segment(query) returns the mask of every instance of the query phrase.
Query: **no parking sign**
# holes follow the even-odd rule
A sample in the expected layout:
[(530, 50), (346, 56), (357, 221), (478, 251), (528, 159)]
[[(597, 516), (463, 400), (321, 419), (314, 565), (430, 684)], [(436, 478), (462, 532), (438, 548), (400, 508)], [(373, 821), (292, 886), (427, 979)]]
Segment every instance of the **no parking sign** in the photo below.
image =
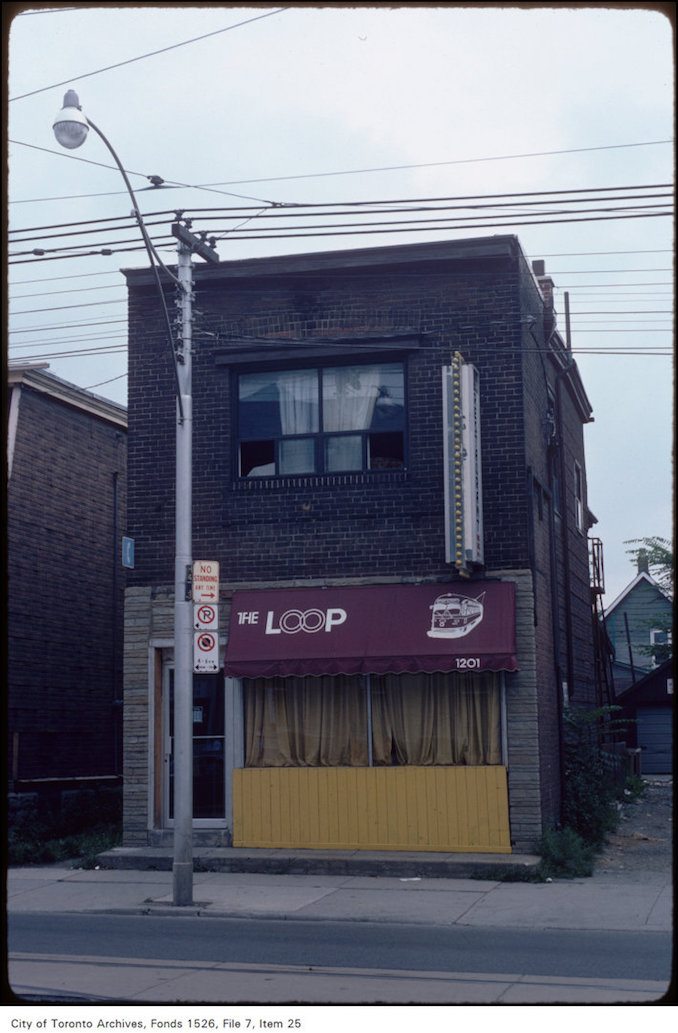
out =
[(194, 629), (200, 631), (205, 630), (210, 631), (218, 629), (218, 606), (202, 603), (194, 605)]
[(194, 673), (216, 673), (219, 669), (219, 651), (218, 636), (216, 631), (199, 631), (194, 634)]
[(193, 596), (194, 600), (193, 615), (194, 637), (194, 673), (216, 673), (219, 669), (219, 650), (218, 631), (219, 623), (218, 610), (219, 563), (199, 561), (194, 564), (193, 581)]

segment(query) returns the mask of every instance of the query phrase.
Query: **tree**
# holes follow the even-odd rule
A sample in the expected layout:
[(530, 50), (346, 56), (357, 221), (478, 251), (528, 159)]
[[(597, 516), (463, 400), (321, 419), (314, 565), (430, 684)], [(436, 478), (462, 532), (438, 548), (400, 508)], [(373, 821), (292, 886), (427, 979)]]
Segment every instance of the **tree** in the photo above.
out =
[(634, 547), (627, 550), (638, 570), (644, 569), (644, 566), (664, 592), (672, 599), (674, 584), (674, 558), (672, 542), (657, 535), (638, 539), (628, 540), (623, 544)]

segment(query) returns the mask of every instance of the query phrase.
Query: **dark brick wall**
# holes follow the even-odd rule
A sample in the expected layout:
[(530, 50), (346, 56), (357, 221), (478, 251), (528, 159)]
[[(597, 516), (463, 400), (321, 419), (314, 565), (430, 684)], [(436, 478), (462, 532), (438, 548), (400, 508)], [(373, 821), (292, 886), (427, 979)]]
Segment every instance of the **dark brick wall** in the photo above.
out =
[[(592, 698), (591, 610), (586, 538), (574, 530), (573, 487), (574, 458), (585, 470), (582, 421), (562, 377), (560, 385), (547, 345), (550, 328), (540, 291), (517, 249), (502, 257), (356, 268), (313, 269), (301, 276), (260, 265), (252, 278), (196, 270), (194, 382), (194, 557), (220, 560), (223, 583), (342, 577), (455, 578), (444, 558), (441, 368), (456, 350), (479, 369), (481, 389), (485, 563), (489, 570), (533, 570), (535, 594), (534, 619), (542, 808), (545, 822), (557, 822), (560, 808), (561, 684), (566, 679), (572, 697)], [(238, 368), (234, 350), (248, 348), (258, 359), (279, 340), (353, 339), (410, 334), (420, 345), (407, 356), (407, 470), (327, 477), (299, 477), (277, 482), (237, 481), (233, 467), (233, 378)], [(130, 532), (137, 540), (135, 586), (174, 583), (174, 377), (154, 291), (132, 280), (130, 292)], [(554, 514), (550, 465), (564, 451), (566, 523)], [(559, 395), (562, 432), (554, 453), (549, 420), (549, 389)], [(316, 364), (312, 350), (301, 363)]]
[[(122, 632), (124, 576), (118, 570), (117, 651), (115, 655), (113, 572), (114, 555), (120, 563), (120, 538), (125, 531), (126, 499), (126, 431), (23, 385), (11, 478), (8, 485), (7, 510), (8, 600), (8, 708), (9, 778), (16, 772), (20, 780), (112, 775), (120, 757), (120, 740), (116, 747), (113, 697), (122, 693)], [(113, 474), (118, 472), (118, 541), (114, 546)]]
[[(508, 262), (413, 274), (404, 269), (376, 274), (307, 275), (302, 284), (278, 281), (229, 284), (228, 291), (197, 283), (194, 373), (194, 555), (221, 560), (224, 580), (306, 578), (345, 575), (449, 577), (444, 558), (441, 369), (456, 349), (479, 368), (481, 379), (486, 564), (491, 567), (525, 567), (528, 562), (527, 512), (520, 320), (516, 270)], [(285, 483), (236, 482), (233, 472), (231, 366), (217, 364), (217, 353), (250, 339), (403, 333), (411, 329), (421, 346), (408, 357), (408, 471), (322, 478), (297, 478)], [(173, 582), (174, 488), (174, 433), (172, 373), (160, 323), (146, 313), (155, 307), (152, 293), (131, 291), (130, 418), (130, 532), (137, 540), (135, 583)]]

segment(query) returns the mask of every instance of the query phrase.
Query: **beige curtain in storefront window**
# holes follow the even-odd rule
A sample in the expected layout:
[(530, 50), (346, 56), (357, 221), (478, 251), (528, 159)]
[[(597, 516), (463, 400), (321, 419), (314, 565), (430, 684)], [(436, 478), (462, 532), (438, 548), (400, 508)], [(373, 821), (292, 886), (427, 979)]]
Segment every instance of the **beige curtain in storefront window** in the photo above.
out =
[(244, 683), (245, 693), (246, 767), (363, 766), (368, 765), (367, 732), (367, 701), (365, 684), (360, 678), (347, 676), (325, 676), (294, 679), (247, 679)]
[(375, 765), (488, 765), (501, 763), (500, 687), (498, 675), (433, 674), (429, 675), (385, 675), (372, 678), (373, 761)]

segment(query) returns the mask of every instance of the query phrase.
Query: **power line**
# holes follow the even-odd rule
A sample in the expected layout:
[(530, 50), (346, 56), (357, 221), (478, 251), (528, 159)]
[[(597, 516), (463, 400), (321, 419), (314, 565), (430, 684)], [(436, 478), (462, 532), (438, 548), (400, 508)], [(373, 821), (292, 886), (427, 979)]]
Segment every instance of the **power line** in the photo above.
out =
[[(106, 223), (120, 223), (125, 224), (121, 228), (125, 229), (131, 226), (137, 226), (137, 221), (133, 213), (128, 216), (105, 217), (94, 219), (32, 227), (12, 229), (8, 232), (16, 234), (41, 232), (51, 230), (66, 229), (74, 231), (78, 227), (98, 227)], [(145, 225), (154, 224), (149, 221), (159, 216), (170, 216), (175, 214), (173, 208), (143, 215)], [(91, 230), (87, 232), (96, 232), (96, 230)], [(110, 229), (116, 229), (113, 225)]]
[[(485, 231), (492, 228), (503, 229), (520, 226), (570, 224), (643, 218), (668, 217), (672, 212), (657, 211), (611, 210), (602, 208), (574, 218), (563, 216), (555, 218), (547, 217), (558, 213), (544, 212), (538, 218), (526, 219), (503, 216), (506, 221), (500, 222), (490, 216), (462, 216), (451, 226), (446, 219), (400, 220), (378, 223), (349, 224), (348, 229), (320, 223), (317, 227), (298, 228), (294, 226), (264, 228), (260, 234), (236, 227), (218, 239), (257, 240), (283, 240), (299, 238), (328, 238), (346, 236), (422, 232), (450, 232), (480, 228)], [(110, 245), (105, 244), (88, 244), (88, 251), (76, 250), (77, 245), (70, 245), (59, 248), (41, 249), (10, 253), (10, 265), (59, 258), (76, 258), (99, 253), (97, 246), (106, 254), (141, 250), (140, 244), (127, 248), (120, 248), (120, 244), (133, 242), (130, 238)], [(667, 270), (653, 267), (634, 271), (641, 272), (654, 272)], [(619, 270), (589, 270), (584, 273), (614, 272), (619, 274)], [(157, 246), (166, 246), (169, 242), (168, 237), (161, 237)], [(564, 275), (572, 275), (572, 271), (564, 271)], [(65, 251), (72, 252), (68, 255), (60, 254)]]
[(80, 337), (75, 335), (70, 335), (63, 337), (46, 339), (38, 339), (17, 344), (10, 345), (12, 351), (20, 351), (32, 348), (38, 348), (42, 349), (68, 343), (72, 346), (99, 341), (126, 341), (126, 334), (112, 333), (110, 334), (104, 334)]
[(78, 308), (89, 307), (100, 307), (104, 305), (119, 304), (124, 304), (127, 298), (123, 298), (107, 299), (94, 302), (85, 302), (69, 305), (59, 306), (55, 306), (44, 308), (35, 308), (27, 310), (12, 311), (11, 315), (15, 316), (22, 315), (30, 315), (40, 313), (62, 311)]
[[(291, 211), (297, 218), (314, 217), (320, 209), (328, 216), (339, 218), (347, 215), (420, 213), (434, 211), (497, 209), (502, 207), (533, 206), (553, 203), (554, 199), (566, 198), (569, 204), (592, 204), (607, 200), (654, 200), (674, 197), (669, 183), (603, 187), (464, 195), (346, 201), (280, 203), (267, 201), (265, 209), (239, 206), (182, 209), (182, 215), (227, 218), (241, 218), (244, 213), (253, 212), (261, 219), (277, 219), (288, 217)], [(137, 226), (132, 216), (119, 216), (98, 219), (13, 229), (11, 234), (25, 234), (43, 232), (47, 230), (99, 226), (104, 223), (123, 223), (122, 228)], [(143, 217), (146, 225), (158, 225), (153, 220), (164, 217), (176, 217), (176, 208), (144, 212)], [(641, 190), (641, 194), (621, 193)], [(659, 194), (648, 191), (665, 191)]]
[(496, 161), (511, 160), (606, 150), (672, 144), (674, 140), (661, 140), (644, 142), (558, 150), (464, 159), (448, 160), (444, 161), (358, 169), (329, 172), (291, 175), (207, 184), (202, 186), (218, 186), (241, 185), (338, 176), (343, 175), (359, 175), (380, 172), (396, 171)]
[(56, 326), (36, 326), (13, 330), (12, 334), (19, 334), (54, 331), (62, 331), (68, 329), (78, 329), (93, 326), (106, 326), (116, 324), (125, 323), (127, 319), (110, 319), (101, 321), (89, 322), (79, 322), (68, 324), (60, 324)]
[[(15, 287), (43, 283), (50, 283), (65, 280), (71, 281), (86, 278), (119, 276), (118, 270), (73, 274), (61, 276), (39, 277), (26, 280), (16, 280), (10, 285)], [(673, 249), (655, 249), (645, 250), (639, 249), (626, 251), (603, 252), (591, 251), (571, 253), (541, 254), (541, 258), (566, 257), (581, 257), (601, 255), (624, 255), (664, 253), (673, 253)], [(621, 286), (644, 286), (662, 285), (661, 282), (656, 281), (652, 283), (646, 283), (626, 285), (616, 284), (601, 284), (593, 287), (583, 286), (577, 286), (578, 291), (597, 290), (610, 287)], [(113, 284), (106, 287), (78, 288), (70, 288), (66, 293), (76, 291), (112, 289), (120, 284)], [(570, 271), (560, 271), (561, 275), (569, 275)], [(615, 270), (615, 272), (625, 272), (631, 270)], [(663, 286), (671, 286), (670, 282), (665, 282)], [(555, 290), (563, 289), (556, 285)], [(658, 292), (644, 292), (648, 293), (660, 293)], [(63, 293), (61, 292), (48, 292), (52, 293)], [(23, 295), (27, 297), (32, 295)], [(669, 269), (665, 271), (673, 271)]]
[(10, 300), (16, 301), (36, 297), (42, 298), (55, 295), (93, 292), (97, 292), (114, 289), (119, 289), (120, 284), (118, 283), (107, 285), (101, 285), (94, 287), (84, 287), (70, 288), (66, 290), (52, 291), (43, 291), (27, 294), (14, 295)]
[(175, 44), (102, 68), (70, 78), (61, 82), (37, 89), (27, 93), (9, 99), (9, 102), (26, 98), (74, 82), (142, 60), (209, 38), (285, 11), (289, 8), (281, 8), (276, 10), (264, 13), (227, 27), (204, 34), (198, 37)]
[(53, 359), (74, 358), (79, 358), (97, 355), (106, 355), (121, 354), (127, 351), (126, 345), (121, 346), (111, 346), (110, 348), (98, 347), (90, 349), (75, 350), (71, 350), (59, 352), (46, 352), (34, 354), (25, 357), (24, 361), (33, 361)]
[(124, 373), (116, 377), (111, 378), (102, 382), (83, 388), (83, 390), (92, 390), (99, 387), (115, 382), (119, 380), (124, 379), (128, 376), (128, 373)]
[[(211, 191), (219, 187), (246, 185), (260, 183), (269, 183), (349, 175), (367, 174), (378, 172), (409, 170), (465, 164), (512, 160), (593, 151), (673, 144), (672, 140), (654, 141), (552, 151), (454, 160), (342, 171), (312, 173), (233, 181), (227, 181), (205, 184), (180, 184), (175, 181), (167, 181), (171, 188), (181, 187), (186, 189), (205, 190)], [(103, 196), (115, 196), (124, 192), (115, 190), (108, 195), (99, 193), (70, 195), (65, 197), (28, 199), (8, 202), (11, 204), (32, 203), (55, 200), (80, 199)], [(8, 141), (21, 146), (30, 147), (76, 160), (89, 161), (78, 156), (38, 147), (19, 141)], [(127, 170), (129, 175), (136, 175), (148, 179), (147, 175)], [(95, 162), (88, 162), (108, 168), (113, 167)]]
[[(607, 318), (604, 322), (594, 323), (588, 326), (580, 325), (578, 321), (578, 315), (574, 312), (572, 322), (574, 331), (581, 333), (616, 332), (653, 333), (670, 333), (672, 329), (667, 320), (649, 319), (613, 319)], [(71, 329), (78, 330), (96, 326), (109, 327), (125, 323), (126, 319), (117, 319), (107, 318), (96, 322), (82, 321), (45, 326), (33, 326), (14, 329), (9, 330), (10, 339), (14, 336), (32, 333), (63, 332)], [(47, 342), (43, 339), (11, 345), (15, 347), (24, 347)], [(85, 338), (76, 338), (71, 334), (68, 339), (72, 341), (92, 339), (90, 334)], [(649, 326), (650, 323), (666, 322), (667, 326), (659, 327)], [(627, 325), (623, 328), (610, 327), (611, 323), (623, 323)], [(612, 315), (626, 316), (626, 313), (612, 313)]]
[[(75, 155), (69, 152), (61, 151), (36, 145), (9, 138), (8, 143), (28, 148), (64, 158), (115, 171), (119, 171), (116, 166)], [(255, 201), (266, 204), (274, 203), (266, 200), (209, 187), (196, 187), (174, 181), (163, 181), (161, 185), (140, 189), (147, 190), (184, 188), (191, 189), (199, 189), (232, 197)], [(34, 199), (43, 201), (81, 199), (103, 196), (112, 196), (125, 195), (126, 191), (116, 191), (108, 193), (83, 194), (52, 198)], [(152, 181), (154, 177), (150, 175), (126, 169), (125, 171), (128, 176), (136, 176)], [(27, 202), (13, 201), (10, 204)], [(137, 187), (137, 193), (142, 192)]]
[[(672, 349), (651, 347), (646, 348), (615, 346), (583, 347), (574, 346), (570, 350), (573, 355), (594, 355), (608, 357), (614, 357), (623, 356), (645, 358), (652, 357), (665, 357), (670, 358), (674, 355)], [(95, 347), (90, 349), (70, 350), (59, 352), (48, 352), (44, 351), (25, 356), (20, 360), (9, 360), (16, 362), (43, 361), (70, 358), (82, 358), (98, 356), (108, 356), (127, 353), (127, 346)], [(537, 353), (539, 349), (523, 349), (523, 352)]]
[(89, 273), (71, 274), (71, 275), (36, 278), (29, 280), (14, 281), (13, 286), (19, 286), (40, 283), (56, 282), (62, 280), (70, 280), (95, 277), (118, 275), (118, 271), (102, 271)]
[(597, 251), (543, 254), (541, 258), (568, 257), (601, 256), (627, 254), (646, 254), (673, 253), (673, 249), (638, 249), (634, 250), (612, 251), (601, 252)]

